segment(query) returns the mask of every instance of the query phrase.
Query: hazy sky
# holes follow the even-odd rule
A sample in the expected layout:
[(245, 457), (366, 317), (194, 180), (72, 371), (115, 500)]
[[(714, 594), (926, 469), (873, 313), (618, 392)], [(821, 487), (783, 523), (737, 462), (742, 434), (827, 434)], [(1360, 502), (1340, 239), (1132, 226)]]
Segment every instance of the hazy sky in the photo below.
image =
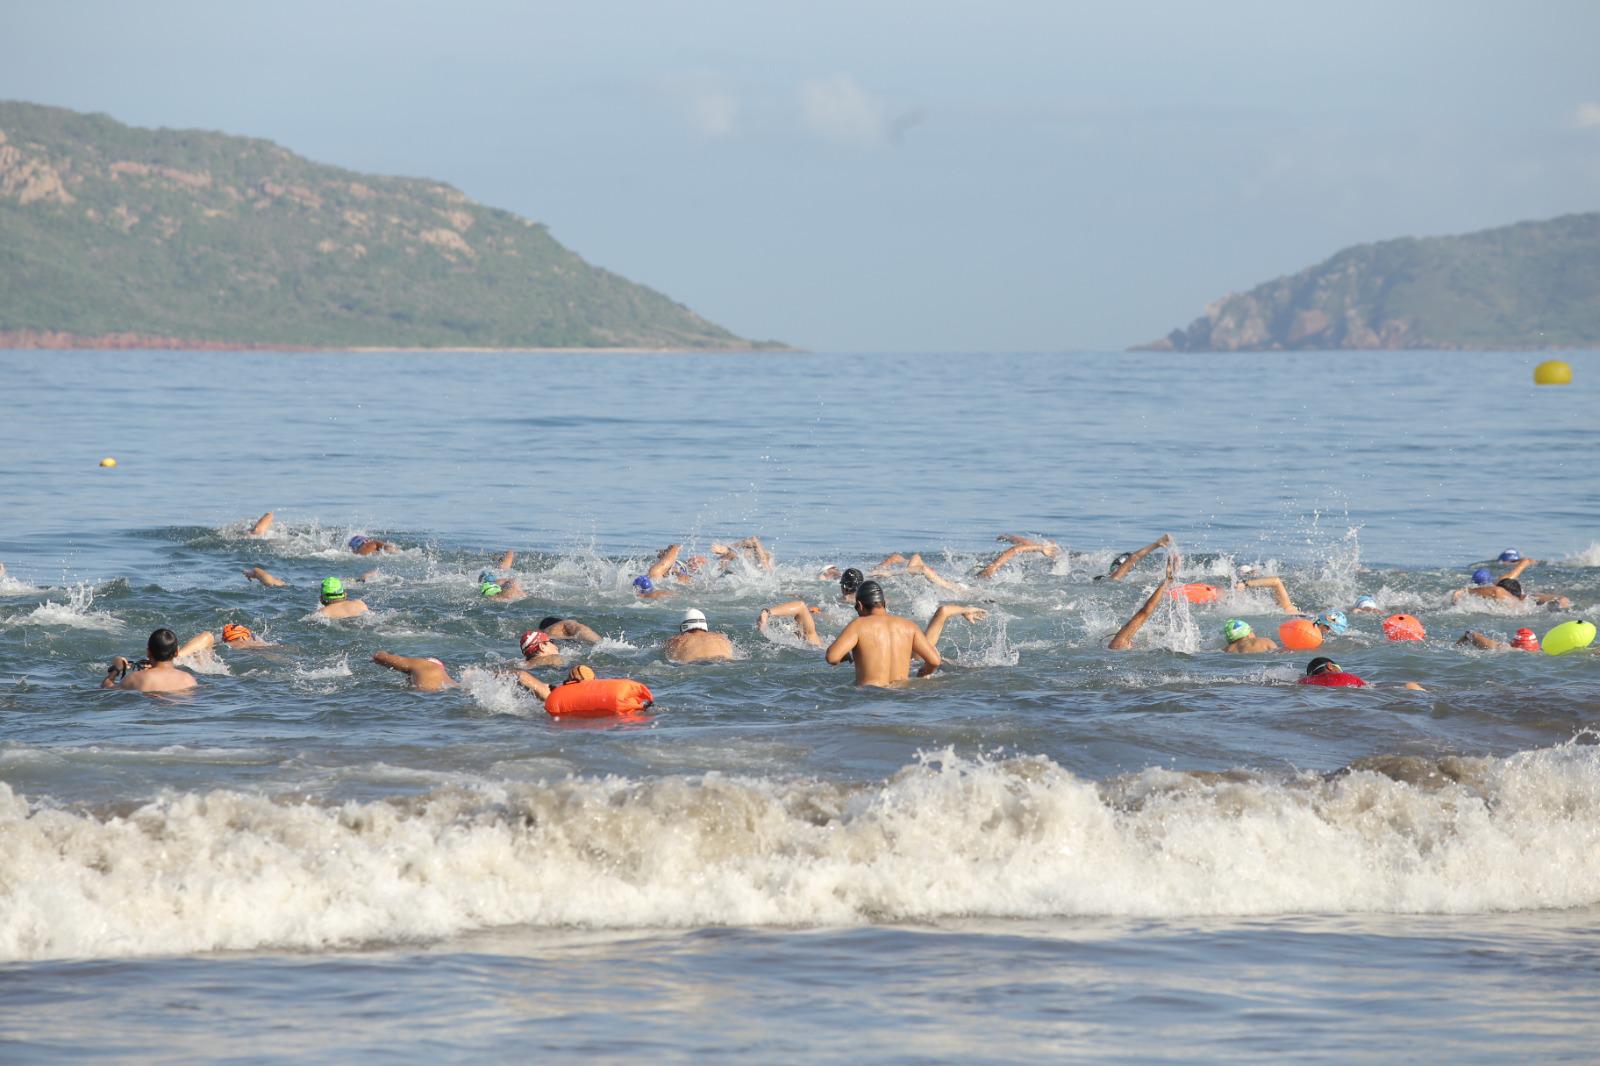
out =
[(736, 332), (830, 351), (1121, 349), (1190, 322), (1211, 299), (1308, 265), (1351, 243), (1396, 236), (1449, 233), (1600, 207), (1600, 3), (1594, 2), (1132, 2), (818, 2), (591, 0), (582, 3), (164, 2), (55, 0), (0, 5), (0, 96), (106, 112), (133, 125), (209, 128), (269, 138), (318, 162), (447, 180), (478, 200), (535, 218), (586, 259), (662, 290)]

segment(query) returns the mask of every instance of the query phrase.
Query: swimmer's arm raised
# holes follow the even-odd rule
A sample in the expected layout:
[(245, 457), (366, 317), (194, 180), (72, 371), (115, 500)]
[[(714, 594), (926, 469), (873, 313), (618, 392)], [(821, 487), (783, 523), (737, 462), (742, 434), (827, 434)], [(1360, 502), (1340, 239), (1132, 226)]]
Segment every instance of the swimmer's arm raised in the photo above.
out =
[(958, 615), (970, 622), (983, 620), (987, 615), (986, 610), (965, 605), (950, 603), (938, 607), (926, 627), (925, 634), (930, 645), (936, 648), (946, 623), (950, 618)]
[(1267, 588), (1271, 590), (1279, 608), (1288, 613), (1298, 613), (1288, 594), (1285, 586), (1281, 578), (1276, 576), (1269, 576), (1249, 579), (1239, 582), (1238, 588)]
[(252, 567), (242, 570), (243, 575), (250, 581), (257, 581), (266, 587), (285, 587), (288, 583), (259, 567)]
[(249, 532), (248, 536), (257, 537), (265, 535), (270, 529), (274, 520), (274, 512), (268, 511), (259, 518)]
[(175, 658), (182, 658), (213, 647), (215, 642), (213, 634), (209, 631), (203, 631), (183, 643), (176, 652)]
[(1116, 581), (1120, 580), (1147, 555), (1158, 547), (1169, 546), (1171, 542), (1170, 534), (1164, 534), (1161, 538), (1135, 551), (1119, 566), (1107, 576), (1108, 580)]
[(1509, 570), (1501, 576), (1501, 580), (1519, 578), (1526, 569), (1533, 565), (1537, 565), (1537, 560), (1531, 558), (1527, 558), (1519, 561)]
[(426, 664), (430, 665), (427, 660), (411, 657), (402, 656), (384, 651), (378, 651), (371, 656), (374, 663), (399, 671), (410, 673), (414, 673)]
[(507, 550), (498, 561), (496, 569), (503, 571), (511, 569), (515, 559), (515, 550)]
[(665, 577), (676, 561), (681, 550), (681, 545), (675, 543), (668, 546), (660, 552), (656, 560), (647, 571), (647, 576), (654, 580), (660, 580)]

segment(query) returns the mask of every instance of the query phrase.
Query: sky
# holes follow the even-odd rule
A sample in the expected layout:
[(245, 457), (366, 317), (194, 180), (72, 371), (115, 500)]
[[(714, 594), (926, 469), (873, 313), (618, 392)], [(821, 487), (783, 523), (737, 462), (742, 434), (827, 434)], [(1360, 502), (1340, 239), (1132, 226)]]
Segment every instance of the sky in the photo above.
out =
[(1306, 267), (1355, 242), (1458, 232), (1600, 208), (1600, 2), (1347, 1), (1332, 5), (1258, 0), (950, 3), (857, 0), (778, 4), (755, 0), (383, 3), (54, 0), (0, 5), (0, 96), (105, 113), (133, 125), (213, 129), (270, 139), (319, 163), (448, 181), (478, 201), (534, 218), (587, 260), (658, 289), (739, 334), (818, 350), (907, 352), (1120, 350), (1188, 324), (1215, 298)]

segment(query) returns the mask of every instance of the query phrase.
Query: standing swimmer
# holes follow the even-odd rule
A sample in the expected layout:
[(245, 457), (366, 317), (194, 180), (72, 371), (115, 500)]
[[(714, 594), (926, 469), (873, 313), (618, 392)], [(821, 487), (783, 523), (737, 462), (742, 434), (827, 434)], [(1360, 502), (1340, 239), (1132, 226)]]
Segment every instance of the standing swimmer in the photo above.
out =
[(849, 658), (854, 664), (856, 685), (890, 686), (909, 680), (912, 656), (923, 661), (917, 676), (926, 677), (938, 669), (943, 661), (922, 629), (909, 619), (890, 614), (882, 588), (876, 581), (865, 581), (857, 589), (855, 603), (859, 618), (850, 622), (826, 651), (826, 662), (834, 666)]

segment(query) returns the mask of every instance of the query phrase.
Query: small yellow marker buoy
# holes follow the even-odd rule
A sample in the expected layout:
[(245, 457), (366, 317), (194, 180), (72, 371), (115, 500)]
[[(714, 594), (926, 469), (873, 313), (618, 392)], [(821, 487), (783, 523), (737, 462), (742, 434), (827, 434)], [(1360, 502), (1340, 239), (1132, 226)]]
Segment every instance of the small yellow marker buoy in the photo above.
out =
[(1537, 365), (1534, 371), (1534, 382), (1539, 385), (1559, 385), (1570, 384), (1572, 377), (1572, 371), (1570, 365), (1566, 362), (1558, 360), (1548, 360)]
[(111, 457), (105, 457), (100, 461), (99, 466), (105, 468), (110, 468), (114, 467), (118, 464), (115, 459)]

